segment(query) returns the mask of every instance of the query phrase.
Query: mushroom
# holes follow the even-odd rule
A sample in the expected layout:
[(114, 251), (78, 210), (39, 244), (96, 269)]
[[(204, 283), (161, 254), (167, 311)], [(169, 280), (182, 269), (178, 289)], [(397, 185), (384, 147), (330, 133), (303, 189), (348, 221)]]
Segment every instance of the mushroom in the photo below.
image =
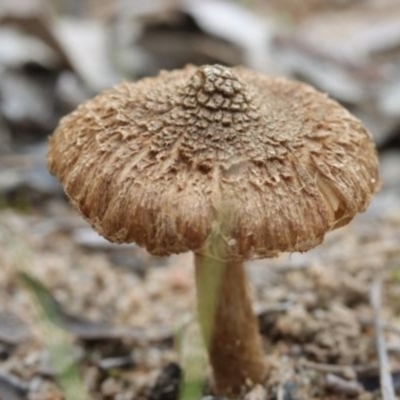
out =
[(379, 185), (378, 160), (373, 142), (361, 123), (336, 102), (305, 84), (268, 76), (242, 67), (228, 68), (217, 64), (159, 73), (157, 77), (122, 84), (97, 96), (63, 119), (50, 141), (48, 156), (49, 170), (60, 179), (71, 202), (99, 233), (112, 242), (121, 243), (137, 242), (152, 254), (164, 256), (189, 251), (194, 251), (200, 326), (206, 343), (218, 394), (237, 395), (248, 386), (264, 381), (268, 370), (256, 319), (252, 311), (251, 298), (244, 268), (245, 260), (272, 257), (281, 252), (304, 252), (320, 244), (328, 231), (346, 225), (357, 213), (365, 210)]

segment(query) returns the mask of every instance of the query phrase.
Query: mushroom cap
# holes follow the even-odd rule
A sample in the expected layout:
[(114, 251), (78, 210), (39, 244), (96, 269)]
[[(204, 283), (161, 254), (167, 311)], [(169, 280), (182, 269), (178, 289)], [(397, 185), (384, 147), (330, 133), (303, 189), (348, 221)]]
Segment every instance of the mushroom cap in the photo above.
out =
[(200, 252), (213, 243), (223, 243), (230, 257), (245, 258), (269, 257), (281, 252), (305, 251), (318, 245), (328, 231), (346, 224), (358, 213), (365, 210), (379, 185), (378, 159), (371, 137), (356, 118), (336, 102), (307, 85), (281, 78), (267, 76), (242, 67), (231, 68), (215, 65), (199, 67), (189, 66), (183, 69), (160, 73), (156, 78), (146, 78), (134, 83), (124, 83), (95, 97), (64, 118), (50, 140), (48, 162), (50, 171), (60, 179), (71, 202), (102, 236), (113, 242), (122, 243), (136, 242), (154, 255), (166, 255), (188, 251)]

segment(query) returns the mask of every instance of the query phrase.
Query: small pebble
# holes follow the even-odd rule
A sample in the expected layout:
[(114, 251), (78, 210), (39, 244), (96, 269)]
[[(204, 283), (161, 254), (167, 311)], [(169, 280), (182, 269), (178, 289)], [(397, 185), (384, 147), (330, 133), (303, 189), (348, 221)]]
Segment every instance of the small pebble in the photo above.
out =
[(121, 392), (121, 387), (120, 383), (116, 381), (116, 379), (109, 377), (103, 382), (101, 386), (102, 394), (106, 396), (114, 396), (119, 395), (117, 394)]
[(99, 361), (98, 366), (103, 370), (118, 369), (132, 367), (134, 364), (134, 359), (132, 355), (127, 355), (129, 356), (118, 357), (106, 358)]

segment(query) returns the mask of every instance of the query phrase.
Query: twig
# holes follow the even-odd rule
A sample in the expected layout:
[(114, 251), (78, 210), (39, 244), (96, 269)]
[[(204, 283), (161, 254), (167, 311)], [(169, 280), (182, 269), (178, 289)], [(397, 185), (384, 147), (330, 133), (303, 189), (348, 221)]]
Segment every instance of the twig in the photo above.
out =
[(350, 381), (329, 373), (325, 379), (325, 384), (328, 389), (337, 393), (343, 394), (349, 396), (356, 396), (363, 392), (363, 388), (362, 385), (355, 381)]
[(380, 368), (380, 378), (382, 395), (384, 400), (396, 400), (396, 396), (394, 391), (394, 387), (388, 358), (386, 344), (383, 332), (382, 322), (380, 318), (381, 298), (381, 281), (377, 280), (372, 285), (370, 293), (370, 300), (373, 311), (376, 336), (376, 344), (379, 358)]
[(319, 372), (330, 374), (339, 375), (348, 379), (356, 379), (356, 373), (353, 366), (347, 365), (337, 365), (318, 363), (306, 360), (303, 360), (301, 363), (302, 366), (306, 368), (312, 369)]

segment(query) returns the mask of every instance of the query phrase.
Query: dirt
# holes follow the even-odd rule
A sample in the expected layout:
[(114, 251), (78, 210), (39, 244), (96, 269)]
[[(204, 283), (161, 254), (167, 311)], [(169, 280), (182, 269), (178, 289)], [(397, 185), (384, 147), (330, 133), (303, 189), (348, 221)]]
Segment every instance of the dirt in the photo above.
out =
[[(58, 201), (23, 213), (8, 208), (0, 212), (0, 262), (2, 270), (0, 277), (0, 331), (1, 354), (0, 372), (21, 380), (26, 386), (26, 399), (62, 399), (63, 395), (56, 382), (56, 373), (49, 364), (49, 349), (30, 294), (18, 278), (17, 272), (23, 270), (39, 280), (54, 298), (68, 322), (64, 325), (76, 354), (73, 362), (78, 364), (91, 399), (173, 400), (178, 398), (182, 372), (174, 332), (183, 331), (193, 316), (195, 308), (192, 254), (177, 255), (166, 259), (154, 258), (138, 247), (89, 250), (75, 240), (74, 229), (81, 229), (85, 224), (66, 203)], [(304, 399), (339, 399), (350, 393), (354, 398), (365, 399), (379, 398), (379, 365), (376, 354), (375, 334), (369, 297), (370, 286), (376, 277), (384, 278), (384, 306), (380, 313), (385, 325), (393, 372), (399, 371), (399, 348), (400, 334), (398, 314), (400, 291), (399, 261), (400, 201), (391, 207), (385, 206), (393, 191), (384, 191), (368, 212), (346, 227), (330, 234), (322, 246), (306, 254), (281, 255), (278, 259), (249, 262), (248, 269), (265, 348), (271, 368), (271, 374), (264, 387), (267, 398)], [(114, 264), (113, 260), (127, 259), (146, 267), (139, 270)], [(204, 380), (204, 395), (212, 394), (210, 383)], [(61, 222), (66, 220), (76, 228), (67, 230)], [(54, 229), (45, 229), (51, 221)]]

